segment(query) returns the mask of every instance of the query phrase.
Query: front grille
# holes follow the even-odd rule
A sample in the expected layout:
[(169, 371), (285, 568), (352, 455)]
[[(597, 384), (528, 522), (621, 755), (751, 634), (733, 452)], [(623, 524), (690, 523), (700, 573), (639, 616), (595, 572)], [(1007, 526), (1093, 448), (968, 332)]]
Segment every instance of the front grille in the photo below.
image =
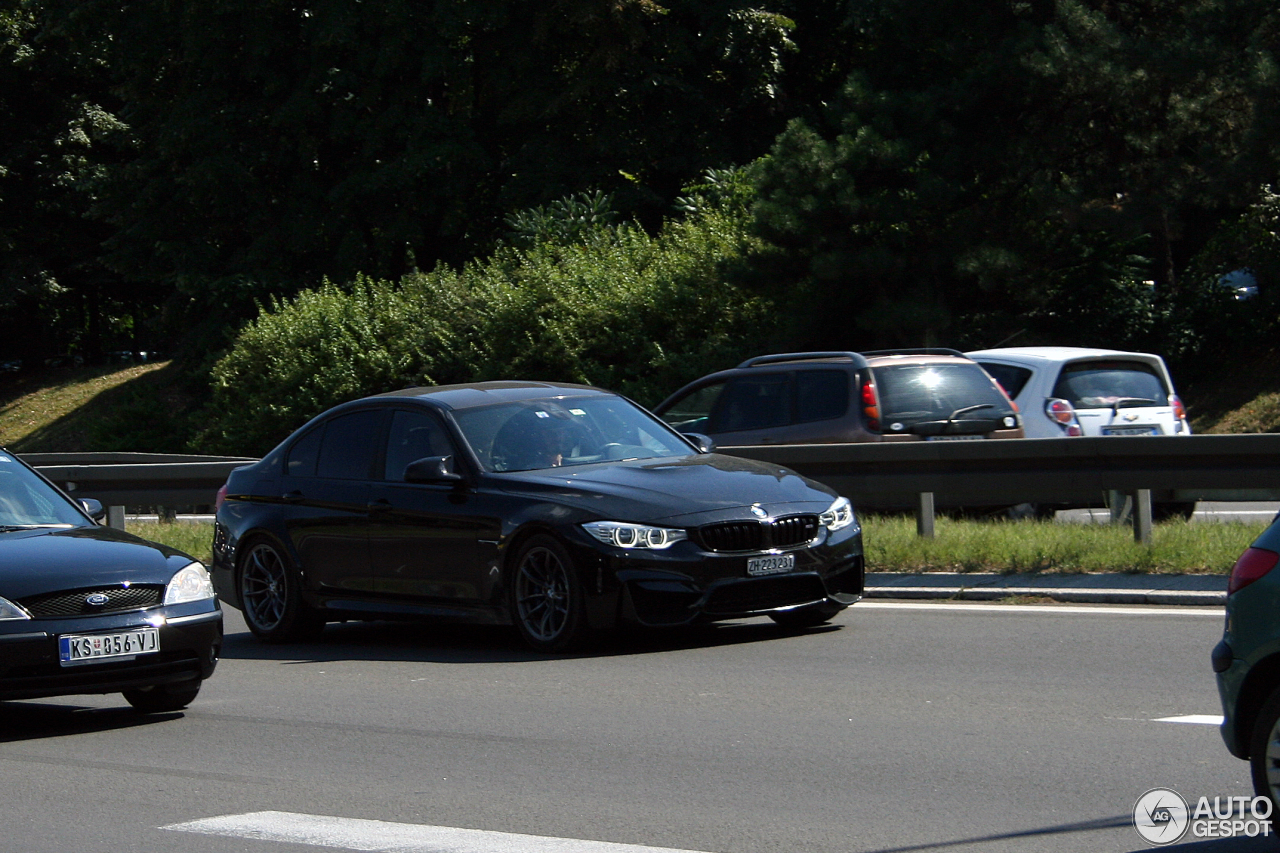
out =
[[(97, 615), (101, 614), (137, 610), (158, 606), (162, 602), (164, 589), (160, 586), (136, 586), (86, 589), (45, 594), (23, 599), (19, 602), (34, 618), (56, 618)], [(89, 605), (85, 600), (93, 594), (105, 595), (108, 599), (105, 604), (98, 606)]]
[(817, 515), (795, 515), (768, 521), (737, 521), (716, 523), (699, 528), (698, 534), (703, 546), (710, 550), (718, 552), (745, 552), (799, 546), (813, 540), (818, 533), (819, 521)]

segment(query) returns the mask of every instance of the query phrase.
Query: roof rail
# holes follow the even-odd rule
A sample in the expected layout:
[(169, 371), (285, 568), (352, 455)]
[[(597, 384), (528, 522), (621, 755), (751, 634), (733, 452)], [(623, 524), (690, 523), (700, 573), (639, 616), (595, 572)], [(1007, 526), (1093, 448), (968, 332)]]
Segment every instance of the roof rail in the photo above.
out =
[(950, 348), (934, 347), (936, 348), (911, 348), (878, 350), (864, 352), (860, 354), (867, 357), (897, 355), (942, 355), (953, 356), (968, 359), (965, 354), (957, 350)]
[(856, 367), (863, 368), (868, 366), (866, 361), (862, 354), (849, 351), (828, 351), (824, 352), (813, 352), (774, 354), (750, 358), (739, 364), (737, 368), (744, 368), (772, 364), (817, 361), (830, 361), (840, 359), (852, 362)]

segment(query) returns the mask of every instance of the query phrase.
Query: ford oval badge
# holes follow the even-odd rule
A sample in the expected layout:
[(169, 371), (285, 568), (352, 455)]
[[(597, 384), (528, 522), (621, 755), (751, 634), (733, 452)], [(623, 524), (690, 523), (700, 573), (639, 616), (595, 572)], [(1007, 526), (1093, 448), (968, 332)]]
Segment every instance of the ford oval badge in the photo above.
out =
[(94, 593), (89, 595), (85, 599), (85, 604), (94, 607), (100, 607), (106, 605), (110, 599), (106, 594), (100, 593)]

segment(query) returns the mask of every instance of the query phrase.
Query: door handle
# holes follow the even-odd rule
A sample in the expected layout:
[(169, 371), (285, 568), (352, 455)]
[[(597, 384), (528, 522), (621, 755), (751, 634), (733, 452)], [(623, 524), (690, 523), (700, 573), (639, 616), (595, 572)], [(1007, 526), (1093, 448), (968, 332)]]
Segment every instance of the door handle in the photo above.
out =
[(378, 499), (368, 502), (366, 505), (366, 509), (371, 512), (379, 512), (388, 511), (393, 508), (391, 502), (386, 499)]
[(303, 501), (305, 498), (304, 494), (299, 490), (294, 490), (281, 496), (281, 500), (288, 503), (297, 503)]

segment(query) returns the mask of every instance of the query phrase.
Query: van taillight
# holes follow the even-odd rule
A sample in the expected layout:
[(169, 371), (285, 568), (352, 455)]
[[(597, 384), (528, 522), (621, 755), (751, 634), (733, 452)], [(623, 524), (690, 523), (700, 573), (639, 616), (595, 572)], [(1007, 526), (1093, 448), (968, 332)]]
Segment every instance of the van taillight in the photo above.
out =
[(1238, 559), (1231, 570), (1227, 590), (1229, 595), (1261, 578), (1270, 572), (1280, 561), (1280, 553), (1265, 549), (1250, 547)]
[(871, 431), (880, 432), (880, 416), (877, 393), (874, 384), (869, 381), (864, 381), (861, 386), (861, 399), (866, 426)]

